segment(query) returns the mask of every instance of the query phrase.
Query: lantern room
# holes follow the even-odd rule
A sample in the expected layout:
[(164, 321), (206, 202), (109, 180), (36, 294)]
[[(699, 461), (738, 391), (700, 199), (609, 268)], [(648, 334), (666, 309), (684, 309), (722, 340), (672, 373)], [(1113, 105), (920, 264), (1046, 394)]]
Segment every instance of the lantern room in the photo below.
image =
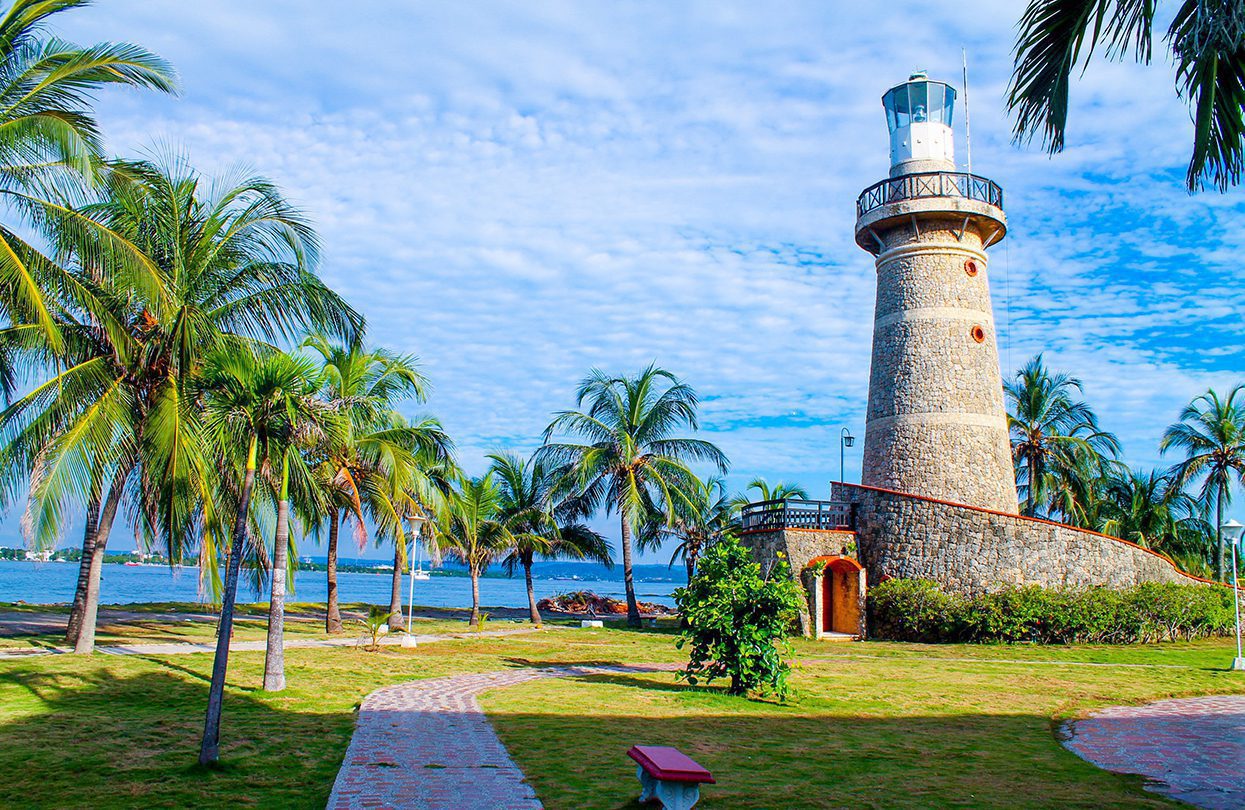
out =
[(928, 79), (924, 72), (913, 73), (908, 81), (889, 89), (882, 99), (890, 135), (891, 176), (930, 171), (955, 171), (952, 120), (956, 91), (949, 84)]

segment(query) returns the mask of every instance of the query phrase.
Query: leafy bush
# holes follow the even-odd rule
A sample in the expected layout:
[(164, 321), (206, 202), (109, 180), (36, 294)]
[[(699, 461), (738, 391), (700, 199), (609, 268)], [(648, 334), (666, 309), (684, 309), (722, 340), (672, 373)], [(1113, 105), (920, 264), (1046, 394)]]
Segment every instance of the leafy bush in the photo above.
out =
[(762, 578), (760, 567), (736, 539), (727, 537), (709, 547), (699, 560), (696, 573), (687, 586), (676, 590), (674, 596), (687, 625), (677, 643), (680, 649), (690, 642), (691, 650), (689, 665), (678, 675), (692, 685), (730, 676), (730, 694), (742, 695), (751, 691), (786, 698), (790, 648), (786, 639), (792, 634), (802, 601), (800, 590), (792, 579), (789, 566), (783, 561), (773, 568), (769, 579)]
[(871, 637), (900, 641), (927, 642), (1143, 643), (1224, 635), (1232, 631), (1234, 619), (1231, 591), (1223, 587), (1149, 583), (1121, 590), (1100, 587), (1084, 589), (1049, 589), (1036, 586), (1012, 587), (970, 597), (945, 592), (934, 581), (917, 579), (892, 579), (879, 584), (869, 592), (867, 602)]

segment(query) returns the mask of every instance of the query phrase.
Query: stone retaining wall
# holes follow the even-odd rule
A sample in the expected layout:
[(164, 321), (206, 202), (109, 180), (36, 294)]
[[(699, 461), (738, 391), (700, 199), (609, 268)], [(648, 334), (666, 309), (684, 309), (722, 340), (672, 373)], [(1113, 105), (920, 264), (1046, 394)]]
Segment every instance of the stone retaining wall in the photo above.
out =
[(744, 546), (750, 549), (754, 559), (761, 565), (762, 575), (767, 577), (780, 559), (779, 554), (784, 555), (791, 568), (791, 576), (806, 596), (806, 604), (802, 605), (800, 619), (802, 633), (811, 636), (813, 627), (809, 611), (817, 611), (813, 596), (803, 575), (804, 570), (815, 557), (848, 554), (856, 541), (856, 535), (852, 531), (787, 529), (746, 532), (741, 539)]
[(835, 499), (854, 503), (859, 554), (872, 585), (884, 577), (933, 579), (949, 590), (967, 593), (991, 591), (1007, 585), (1040, 585), (1046, 587), (1081, 587), (1101, 585), (1120, 588), (1147, 582), (1205, 583), (1200, 579), (1182, 573), (1165, 557), (1122, 540), (1060, 524), (876, 488), (835, 483)]

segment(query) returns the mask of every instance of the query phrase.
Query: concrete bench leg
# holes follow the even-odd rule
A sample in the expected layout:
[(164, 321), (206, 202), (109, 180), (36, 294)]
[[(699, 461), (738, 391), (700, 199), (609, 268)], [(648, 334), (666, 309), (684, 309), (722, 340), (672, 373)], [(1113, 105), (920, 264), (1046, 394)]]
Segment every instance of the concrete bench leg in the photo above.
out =
[(656, 794), (665, 810), (691, 810), (699, 800), (699, 785), (694, 784), (675, 782), (657, 781)]
[(699, 800), (699, 785), (658, 780), (649, 775), (642, 766), (637, 766), (637, 776), (641, 784), (642, 790), (639, 800), (642, 804), (656, 800), (660, 802), (664, 810), (691, 810)]

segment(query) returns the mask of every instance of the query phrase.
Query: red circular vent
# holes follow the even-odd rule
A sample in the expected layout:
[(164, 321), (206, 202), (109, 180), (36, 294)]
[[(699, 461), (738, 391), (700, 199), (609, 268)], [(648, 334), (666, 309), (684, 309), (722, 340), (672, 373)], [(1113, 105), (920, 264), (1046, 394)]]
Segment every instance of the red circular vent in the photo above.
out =
[(982, 343), (985, 341), (986, 335), (985, 331), (981, 325), (973, 325), (970, 331), (971, 336), (975, 342)]
[(964, 268), (966, 273), (969, 277), (973, 277), (977, 276), (980, 270), (980, 267), (977, 261), (973, 259), (968, 259), (964, 264)]

